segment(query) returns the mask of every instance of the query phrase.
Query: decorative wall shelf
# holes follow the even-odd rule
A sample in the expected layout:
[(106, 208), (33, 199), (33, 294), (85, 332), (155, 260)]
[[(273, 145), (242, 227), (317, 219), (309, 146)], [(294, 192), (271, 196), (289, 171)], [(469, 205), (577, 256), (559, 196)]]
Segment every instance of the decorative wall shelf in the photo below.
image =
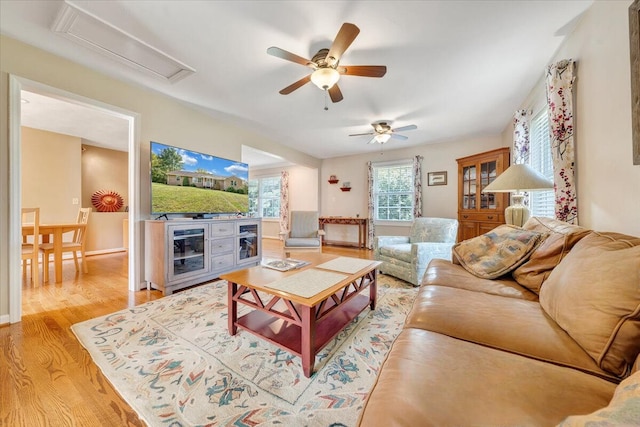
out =
[(327, 181), (331, 184), (336, 184), (340, 181), (337, 179), (330, 179)]
[(351, 189), (351, 187), (340, 187), (341, 191), (345, 192), (346, 191), (350, 191)]

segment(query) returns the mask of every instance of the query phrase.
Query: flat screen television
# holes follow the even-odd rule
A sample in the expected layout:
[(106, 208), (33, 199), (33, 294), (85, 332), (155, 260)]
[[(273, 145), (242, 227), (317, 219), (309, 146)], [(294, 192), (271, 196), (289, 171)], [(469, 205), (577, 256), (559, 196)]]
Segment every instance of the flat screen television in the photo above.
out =
[(151, 212), (155, 215), (180, 214), (197, 217), (213, 216), (217, 214), (246, 214), (249, 210), (248, 181), (248, 164), (223, 158), (216, 156), (167, 145), (152, 141), (150, 150), (151, 164)]

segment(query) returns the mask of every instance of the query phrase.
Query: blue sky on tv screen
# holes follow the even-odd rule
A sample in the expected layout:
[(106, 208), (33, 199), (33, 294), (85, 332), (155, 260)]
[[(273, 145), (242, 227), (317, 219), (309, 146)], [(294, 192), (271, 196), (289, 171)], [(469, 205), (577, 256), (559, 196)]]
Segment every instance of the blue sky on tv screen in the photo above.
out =
[(197, 152), (163, 144), (155, 142), (151, 142), (151, 149), (152, 153), (159, 155), (164, 149), (171, 148), (175, 149), (182, 158), (183, 162), (183, 170), (194, 172), (199, 169), (205, 170), (214, 175), (219, 176), (236, 176), (248, 181), (248, 165), (244, 163), (218, 157)]

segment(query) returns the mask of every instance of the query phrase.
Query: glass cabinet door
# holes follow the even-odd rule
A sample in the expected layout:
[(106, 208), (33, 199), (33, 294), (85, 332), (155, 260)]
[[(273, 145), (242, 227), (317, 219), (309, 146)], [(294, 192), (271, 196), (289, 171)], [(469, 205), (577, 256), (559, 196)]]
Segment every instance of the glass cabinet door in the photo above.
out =
[(173, 251), (169, 255), (172, 259), (169, 260), (170, 269), (169, 273), (170, 279), (195, 275), (208, 271), (208, 262), (205, 253), (205, 236), (206, 226), (198, 227), (177, 226), (177, 227), (169, 227), (170, 241), (173, 245)]
[(490, 184), (497, 176), (497, 161), (488, 161), (480, 164), (481, 171), (480, 186), (480, 209), (496, 209), (496, 195), (493, 193), (482, 193), (482, 190)]
[(472, 166), (468, 166), (463, 168), (463, 183), (462, 181), (463, 188), (462, 193), (463, 201), (462, 199), (463, 209), (475, 209), (476, 205), (476, 166), (474, 165)]
[(240, 263), (255, 259), (258, 256), (259, 248), (258, 224), (254, 223), (248, 224), (239, 224), (238, 233), (238, 241), (237, 262)]

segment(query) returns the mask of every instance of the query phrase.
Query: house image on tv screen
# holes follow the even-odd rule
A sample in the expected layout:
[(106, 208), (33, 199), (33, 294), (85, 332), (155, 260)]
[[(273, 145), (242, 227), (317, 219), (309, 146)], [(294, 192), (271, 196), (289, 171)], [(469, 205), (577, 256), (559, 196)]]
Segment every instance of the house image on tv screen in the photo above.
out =
[(177, 186), (192, 186), (200, 188), (219, 190), (226, 191), (230, 188), (239, 189), (246, 187), (248, 183), (243, 179), (234, 175), (232, 176), (218, 176), (204, 172), (192, 172), (183, 170), (167, 172), (167, 184)]

